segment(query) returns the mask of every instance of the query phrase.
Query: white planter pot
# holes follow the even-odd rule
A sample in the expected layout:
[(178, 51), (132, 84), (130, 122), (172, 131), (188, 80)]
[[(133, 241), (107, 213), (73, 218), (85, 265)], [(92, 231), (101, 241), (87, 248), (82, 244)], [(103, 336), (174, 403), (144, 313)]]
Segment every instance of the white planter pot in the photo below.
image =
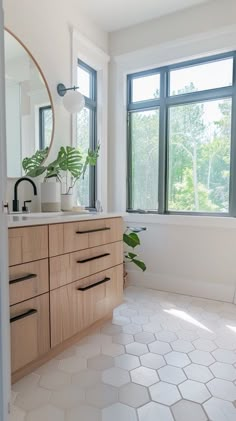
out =
[(60, 182), (56, 181), (47, 181), (42, 183), (41, 184), (41, 208), (42, 212), (60, 212), (61, 208), (61, 186)]
[(73, 194), (61, 194), (61, 210), (64, 211), (71, 211), (73, 207)]

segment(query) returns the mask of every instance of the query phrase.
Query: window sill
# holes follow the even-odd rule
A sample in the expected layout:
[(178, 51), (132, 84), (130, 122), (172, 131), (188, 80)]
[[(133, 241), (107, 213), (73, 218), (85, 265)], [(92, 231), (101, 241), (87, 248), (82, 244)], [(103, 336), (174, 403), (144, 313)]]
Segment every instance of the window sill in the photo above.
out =
[(149, 214), (129, 213), (127, 212), (123, 214), (124, 221), (130, 223), (149, 224), (172, 225), (184, 226), (201, 227), (205, 227), (212, 228), (210, 227), (222, 228), (226, 228), (230, 229), (235, 228), (236, 230), (236, 218), (223, 216), (210, 216), (188, 215), (176, 215), (170, 214), (166, 215), (156, 214)]

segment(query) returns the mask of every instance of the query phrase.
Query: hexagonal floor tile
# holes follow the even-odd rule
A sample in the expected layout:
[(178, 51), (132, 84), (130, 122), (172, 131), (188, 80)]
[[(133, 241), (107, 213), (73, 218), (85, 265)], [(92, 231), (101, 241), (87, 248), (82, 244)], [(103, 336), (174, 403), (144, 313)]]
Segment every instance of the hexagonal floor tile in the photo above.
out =
[(194, 341), (193, 344), (197, 350), (206, 351), (210, 352), (216, 349), (217, 347), (213, 341), (208, 339), (198, 339)]
[(95, 333), (95, 334), (88, 336), (83, 340), (79, 343), (87, 343), (99, 345), (103, 345), (107, 343), (111, 343), (112, 341), (112, 337), (108, 335), (104, 334)]
[(212, 352), (212, 353), (216, 361), (224, 363), (226, 363), (232, 364), (236, 363), (236, 353), (230, 350), (218, 349)]
[(154, 342), (148, 345), (150, 350), (152, 353), (156, 353), (162, 355), (164, 355), (170, 352), (171, 352), (171, 348), (169, 344), (165, 342), (157, 341)]
[(36, 388), (32, 388), (32, 390), (28, 390), (24, 392), (18, 393), (16, 398), (15, 401), (15, 405), (21, 408), (26, 411), (30, 411), (39, 407), (47, 404), (48, 403), (51, 396), (51, 391), (48, 390), (40, 387), (34, 387)]
[(148, 344), (155, 341), (156, 340), (155, 335), (149, 332), (140, 332), (135, 335), (135, 341), (144, 344)]
[(154, 369), (158, 369), (166, 365), (166, 363), (163, 357), (163, 356), (156, 354), (152, 353), (148, 353), (140, 357), (141, 362), (142, 366), (143, 366)]
[(138, 357), (132, 355), (126, 354), (116, 357), (115, 358), (115, 364), (117, 367), (122, 368), (126, 370), (132, 370), (140, 366), (140, 362), (138, 358)]
[(133, 355), (140, 356), (145, 354), (149, 352), (147, 345), (141, 343), (135, 342), (127, 345), (126, 346), (126, 352)]
[(236, 380), (236, 370), (232, 365), (224, 363), (218, 362), (216, 362), (209, 367), (215, 377), (220, 378), (226, 380), (232, 381)]
[(104, 409), (103, 408), (102, 415), (102, 421), (122, 421), (120, 420), (127, 421), (137, 421), (137, 418), (136, 413), (134, 409), (130, 407), (120, 403), (116, 403), (111, 406)]
[(122, 330), (124, 331), (122, 332), (133, 335), (138, 333), (142, 331), (142, 329), (141, 325), (133, 324), (128, 324), (124, 326), (123, 326)]
[(161, 330), (161, 327), (159, 323), (153, 322), (149, 322), (151, 323), (148, 323), (144, 325), (143, 324), (143, 329), (145, 332), (154, 333), (155, 333)]
[(233, 402), (236, 398), (236, 386), (231, 382), (225, 380), (219, 379), (212, 379), (207, 385), (208, 388), (213, 396), (218, 398), (227, 400)]
[(113, 336), (113, 342), (119, 344), (126, 345), (130, 343), (134, 342), (134, 338), (133, 335), (128, 334), (124, 333), (120, 333)]
[(180, 352), (173, 351), (165, 355), (165, 358), (168, 364), (171, 365), (182, 368), (186, 366), (191, 363), (190, 359), (188, 358), (187, 354)]
[(187, 379), (182, 369), (172, 366), (164, 366), (158, 370), (158, 372), (160, 379), (166, 382), (171, 383), (177, 385), (183, 382)]
[(147, 324), (149, 320), (147, 316), (141, 315), (135, 315), (137, 316), (132, 316), (131, 318), (131, 322), (137, 324), (144, 325), (142, 324)]
[(90, 344), (79, 344), (76, 348), (76, 353), (82, 357), (87, 359), (99, 355), (101, 352), (101, 345), (99, 344), (92, 344), (88, 343)]
[(113, 323), (109, 322), (104, 325), (103, 326), (101, 329), (101, 333), (103, 333), (109, 335), (114, 335), (120, 333), (122, 330), (121, 326), (112, 324)]
[(208, 367), (196, 364), (191, 364), (183, 369), (186, 375), (190, 380), (194, 380), (199, 382), (206, 383), (210, 380), (213, 379), (213, 376), (211, 372)]
[(201, 405), (196, 403), (185, 400), (181, 400), (172, 406), (172, 411), (174, 415), (175, 419), (175, 421), (185, 421), (189, 420), (194, 421), (208, 421), (206, 414), (202, 408)]
[(151, 402), (138, 409), (138, 411), (139, 421), (155, 421), (159, 420), (168, 421), (174, 421), (173, 417), (171, 413), (170, 409), (163, 405), (153, 402)]
[(120, 368), (115, 367), (105, 370), (102, 374), (102, 381), (107, 384), (109, 384), (116, 387), (120, 387), (130, 382), (130, 377), (129, 372)]
[(199, 338), (199, 335), (197, 331), (190, 331), (182, 329), (181, 329), (176, 332), (176, 333), (179, 339), (185, 340), (190, 342), (195, 340)]
[(233, 405), (233, 404), (224, 400), (218, 399), (213, 397), (204, 404), (203, 406), (210, 419), (216, 421), (225, 421), (223, 420), (231, 421), (235, 421), (236, 417), (236, 409)]
[(105, 355), (111, 356), (113, 357), (118, 356), (125, 353), (125, 349), (123, 345), (112, 343), (110, 344), (106, 344), (102, 346), (102, 353)]
[(74, 356), (60, 361), (59, 365), (59, 369), (71, 374), (74, 373), (84, 370), (87, 366), (87, 361), (85, 358), (78, 356)]
[(69, 409), (78, 406), (80, 402), (81, 402), (85, 400), (85, 391), (77, 386), (73, 384), (66, 387), (60, 390), (56, 391), (53, 392), (50, 401), (55, 407), (63, 409)]
[(69, 374), (65, 372), (61, 371), (53, 371), (55, 372), (50, 372), (41, 376), (40, 382), (40, 386), (47, 389), (52, 390), (57, 390), (64, 387), (65, 386), (70, 384), (71, 380), (71, 378)]
[(204, 402), (211, 397), (211, 396), (208, 390), (204, 384), (195, 381), (189, 380), (188, 380), (178, 386), (182, 395), (184, 399), (185, 399), (199, 403), (203, 403)]
[(81, 405), (77, 408), (73, 408), (67, 411), (67, 414), (66, 421), (76, 421), (80, 420), (87, 421), (102, 421), (102, 413), (101, 409), (95, 408), (91, 406), (87, 405)]
[(153, 400), (159, 403), (167, 405), (172, 405), (181, 399), (181, 396), (179, 392), (177, 387), (174, 385), (163, 382), (161, 382), (154, 385), (149, 388), (152, 399)]
[(124, 326), (130, 324), (131, 321), (129, 317), (125, 317), (120, 315), (114, 315), (112, 322), (114, 324), (120, 326)]
[(150, 401), (148, 392), (146, 388), (140, 385), (132, 383), (130, 383), (120, 388), (119, 394), (119, 401), (122, 403), (135, 408), (140, 407)]
[(56, 421), (64, 421), (64, 411), (55, 407), (51, 405), (46, 405), (34, 410), (29, 412), (27, 416), (27, 421), (40, 421), (45, 420)]
[(56, 360), (63, 360), (67, 358), (72, 357), (76, 355), (76, 346), (71, 346), (70, 348), (66, 349), (66, 350), (55, 357)]
[(194, 349), (194, 348), (191, 342), (181, 339), (179, 339), (171, 343), (172, 348), (176, 351), (181, 352), (187, 353), (193, 351)]
[(100, 355), (96, 356), (87, 360), (88, 369), (89, 368), (98, 370), (102, 370), (113, 367), (114, 365), (114, 360), (112, 357), (105, 355)]
[(196, 363), (197, 364), (208, 366), (214, 363), (215, 361), (211, 354), (210, 353), (205, 351), (196, 350), (191, 352), (188, 355), (192, 362)]
[(101, 371), (95, 370), (87, 369), (85, 370), (80, 372), (73, 375), (72, 376), (72, 381), (71, 379), (72, 384), (76, 385), (81, 388), (83, 389), (87, 389), (92, 387), (99, 383), (101, 383), (102, 379), (102, 376)]
[(25, 377), (16, 383), (12, 386), (12, 390), (16, 392), (25, 392), (29, 390), (31, 390), (38, 385), (40, 378), (41, 377), (37, 374), (33, 373)]
[(161, 331), (156, 333), (155, 335), (158, 341), (159, 340), (164, 342), (168, 342), (170, 343), (177, 340), (177, 337), (175, 333), (170, 331), (164, 330)]
[(137, 383), (147, 387), (153, 385), (153, 384), (158, 382), (159, 380), (156, 370), (144, 367), (140, 367), (135, 369), (130, 372), (131, 378), (134, 383)]
[(118, 390), (115, 388), (111, 386), (103, 384), (98, 384), (93, 388), (86, 391), (86, 399), (87, 403), (98, 408), (104, 408), (111, 405), (116, 402), (118, 401)]
[(13, 405), (11, 405), (11, 410), (10, 417), (9, 421), (25, 421), (25, 419), (26, 413), (21, 409)]

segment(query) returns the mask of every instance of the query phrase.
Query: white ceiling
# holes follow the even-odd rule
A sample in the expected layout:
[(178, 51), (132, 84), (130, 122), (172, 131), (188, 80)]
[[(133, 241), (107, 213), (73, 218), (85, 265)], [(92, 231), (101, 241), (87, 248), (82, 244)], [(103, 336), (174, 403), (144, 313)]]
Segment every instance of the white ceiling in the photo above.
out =
[(95, 23), (103, 29), (110, 32), (124, 28), (162, 16), (168, 14), (178, 11), (200, 4), (208, 2), (210, 0), (77, 0), (81, 11), (85, 14)]

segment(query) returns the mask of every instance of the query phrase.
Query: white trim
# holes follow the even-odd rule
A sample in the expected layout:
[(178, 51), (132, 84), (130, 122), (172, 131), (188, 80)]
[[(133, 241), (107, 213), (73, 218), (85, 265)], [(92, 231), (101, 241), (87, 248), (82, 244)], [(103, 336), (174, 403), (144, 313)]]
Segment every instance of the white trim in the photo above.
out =
[[(97, 167), (97, 199), (99, 199), (102, 204), (103, 210), (107, 212), (107, 203), (108, 199), (107, 194), (108, 189), (107, 184), (108, 171), (107, 164), (107, 150), (108, 146), (107, 141), (108, 133), (107, 135), (108, 107), (108, 65), (110, 58), (105, 52), (95, 45), (82, 34), (75, 29), (71, 27), (71, 35), (72, 39), (71, 43), (72, 47), (72, 85), (77, 84), (77, 59), (79, 58), (97, 71), (97, 137), (98, 141), (101, 145)], [(76, 115), (72, 119), (72, 143), (73, 145), (76, 134)]]
[(8, 260), (7, 225), (7, 219), (3, 211), (3, 207), (2, 205), (6, 197), (6, 184), (7, 180), (6, 171), (6, 158), (5, 113), (5, 93), (4, 78), (5, 74), (4, 59), (4, 26), (3, 19), (2, 0), (0, 0), (0, 93), (1, 91), (0, 100), (0, 421), (8, 421), (8, 414), (10, 407), (10, 342), (9, 338), (10, 334), (9, 323), (9, 294), (8, 271)]

